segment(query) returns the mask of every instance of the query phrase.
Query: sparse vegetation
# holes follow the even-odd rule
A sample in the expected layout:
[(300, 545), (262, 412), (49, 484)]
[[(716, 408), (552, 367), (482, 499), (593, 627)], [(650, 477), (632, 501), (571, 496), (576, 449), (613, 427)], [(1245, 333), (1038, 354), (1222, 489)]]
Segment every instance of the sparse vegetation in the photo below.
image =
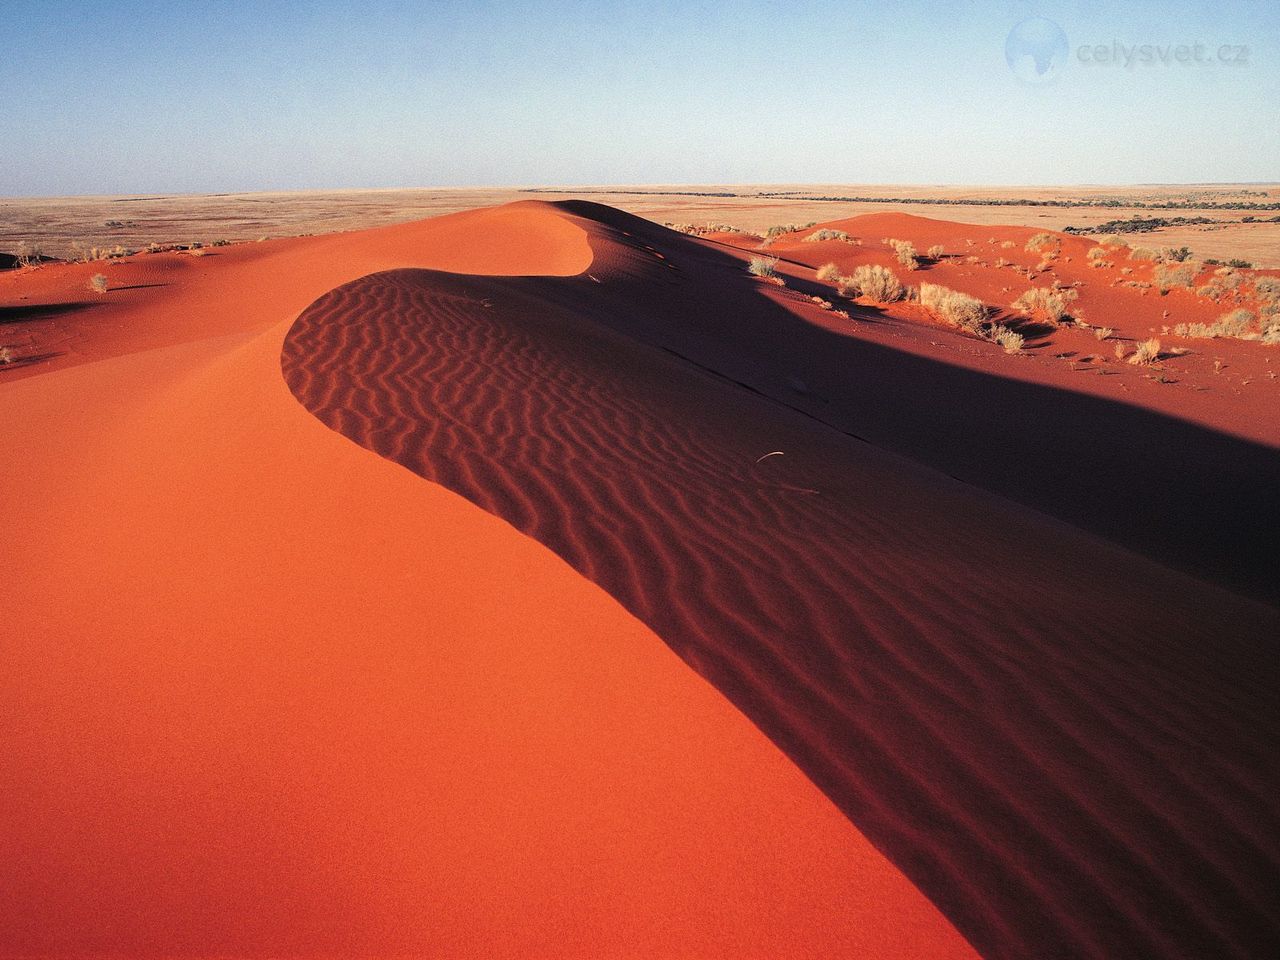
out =
[(43, 251), (41, 247), (27, 241), (20, 241), (17, 246), (15, 257), (17, 267), (31, 267), (39, 264), (43, 259)]
[(906, 269), (915, 270), (919, 268), (918, 254), (912, 242), (896, 239), (886, 239), (885, 243), (893, 249), (899, 263)]
[(1223, 266), (1214, 271), (1214, 275), (1210, 282), (1197, 289), (1197, 295), (1217, 302), (1242, 285), (1245, 278), (1233, 268)]
[(1011, 304), (1011, 308), (1029, 317), (1037, 317), (1055, 325), (1067, 317), (1067, 303), (1078, 295), (1073, 288), (1041, 287), (1028, 289)]
[(817, 242), (834, 240), (848, 242), (853, 240), (846, 231), (822, 228), (804, 238), (804, 242)]
[(1100, 246), (1089, 249), (1086, 255), (1090, 267), (1097, 268), (1109, 268), (1114, 267), (1114, 261), (1107, 259), (1109, 252), (1107, 248)]
[(1100, 341), (1104, 341), (1108, 339), (1113, 335), (1114, 331), (1112, 328), (1106, 327), (1094, 328), (1095, 337)]
[(767, 246), (778, 237), (785, 234), (799, 232), (815, 225), (816, 220), (805, 224), (782, 224), (770, 226), (765, 232), (762, 246)]
[(762, 278), (773, 278), (777, 276), (776, 271), (777, 258), (753, 257), (748, 266), (748, 271), (753, 275)]
[(1179, 336), (1202, 339), (1212, 339), (1220, 337), (1245, 338), (1251, 333), (1258, 318), (1251, 311), (1244, 309), (1236, 309), (1220, 316), (1213, 324), (1196, 323), (1175, 325), (1174, 333)]
[(17, 358), (12, 349), (7, 346), (0, 347), (0, 365), (7, 365), (15, 362)]
[(1191, 288), (1199, 271), (1199, 264), (1192, 262), (1178, 262), (1176, 263), (1158, 263), (1155, 267), (1153, 273), (1154, 283), (1161, 294), (1166, 294), (1171, 290), (1177, 287)]
[(819, 267), (816, 273), (816, 279), (823, 282), (836, 282), (840, 279), (841, 275), (837, 266), (834, 262), (829, 262)]
[(991, 327), (989, 338), (1004, 348), (1005, 352), (1011, 354), (1019, 353), (1025, 344), (1025, 336), (1000, 324), (996, 324)]
[(105, 294), (108, 290), (109, 283), (106, 276), (99, 273), (90, 278), (87, 285), (90, 290), (99, 294)]
[[(664, 225), (675, 231), (688, 235), (699, 236), (714, 233), (745, 234), (749, 232), (733, 225), (708, 223), (701, 225), (666, 222)], [(267, 237), (259, 237), (256, 242), (263, 242)]]
[(1161, 343), (1159, 339), (1153, 338), (1136, 344), (1135, 351), (1128, 359), (1129, 364), (1144, 365), (1156, 361), (1159, 357)]
[(937, 284), (923, 283), (920, 287), (920, 301), (921, 305), (949, 324), (971, 333), (980, 334), (982, 324), (986, 322), (988, 311), (986, 305), (981, 301), (973, 297)]
[(1259, 299), (1274, 302), (1280, 301), (1280, 277), (1266, 276), (1260, 276), (1255, 279), (1255, 292)]
[(847, 297), (861, 296), (875, 303), (890, 303), (902, 298), (904, 291), (901, 283), (895, 274), (888, 268), (873, 264), (865, 264), (857, 267), (851, 277), (842, 278), (840, 282), (840, 293)]
[(931, 259), (935, 261), (939, 260), (944, 256), (945, 252), (944, 246), (940, 244), (936, 244), (929, 247), (927, 251), (927, 256)]
[(75, 259), (83, 263), (93, 262), (114, 259), (119, 259), (130, 255), (131, 251), (120, 245), (109, 247), (87, 246), (77, 240), (70, 244)]
[(1025, 251), (1030, 252), (1036, 252), (1049, 247), (1055, 247), (1058, 243), (1058, 239), (1052, 234), (1046, 232), (1042, 232), (1032, 236), (1026, 243), (1024, 247)]

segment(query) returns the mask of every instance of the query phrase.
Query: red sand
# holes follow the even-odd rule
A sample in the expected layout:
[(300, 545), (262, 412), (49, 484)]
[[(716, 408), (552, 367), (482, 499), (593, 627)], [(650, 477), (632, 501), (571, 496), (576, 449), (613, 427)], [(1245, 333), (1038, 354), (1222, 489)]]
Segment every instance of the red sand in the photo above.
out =
[[(280, 346), (296, 314), (331, 287), (376, 269), (414, 264), (493, 273), (576, 273), (591, 261), (583, 229), (539, 204), (526, 205), (373, 232), (222, 249), (197, 260), (164, 254), (106, 267), (115, 282), (134, 287), (55, 323), (63, 356), (6, 373), (0, 438), (12, 455), (0, 462), (7, 608), (1, 656), (0, 956), (453, 956), (498, 957), (768, 956), (973, 957), (956, 931), (749, 722), (602, 591), (505, 523), (332, 433), (293, 399), (280, 376)], [(94, 265), (55, 267), (4, 279), (6, 300), (73, 298)]]
[[(546, 544), (647, 623), (784, 748), (943, 910), (986, 957), (1070, 956), (1254, 957), (1276, 944), (1277, 813), (1266, 757), (1279, 727), (1264, 641), (1280, 636), (1280, 615), (902, 460), (819, 422), (836, 404), (808, 417), (724, 379), (724, 374), (763, 390), (834, 355), (797, 336), (735, 261), (624, 215), (586, 204), (567, 207), (590, 232), (595, 256), (588, 277), (487, 280), (408, 270), (367, 277), (327, 295), (299, 319), (285, 344), (285, 373), (294, 392), (331, 427), (463, 495)], [(713, 375), (645, 344), (654, 340), (715, 368)], [(1098, 402), (1103, 427), (1125, 422)], [(1053, 398), (1027, 395), (1043, 418)]]
[[(124, 291), (125, 303), (38, 322), (66, 332), (71, 352), (6, 376), (228, 332), (238, 334), (37, 377), (3, 389), (28, 418), (2, 427), (27, 461), (1, 468), (15, 537), (16, 628), (5, 741), (22, 745), (1, 767), (19, 799), (4, 946), (16, 953), (659, 955), (919, 957), (967, 953), (965, 942), (757, 733), (591, 583), (602, 586), (761, 727), (986, 957), (1257, 957), (1280, 950), (1274, 641), (1280, 613), (1209, 582), (1275, 598), (1275, 412), (1245, 423), (1225, 390), (1187, 397), (1123, 372), (1130, 396), (1065, 364), (1001, 356), (898, 307), (844, 321), (806, 301), (817, 285), (796, 242), (785, 289), (749, 279), (741, 250), (679, 236), (595, 204), (526, 204), (385, 230), (229, 249), (192, 264), (166, 255), (116, 267), (130, 279), (152, 260), (184, 271), (173, 287)], [(9, 282), (55, 303), (93, 270), (58, 266)], [(485, 508), (483, 512), (327, 431), (288, 396), (277, 367), (282, 340), (288, 386), (330, 427)], [(918, 218), (898, 217), (881, 235), (906, 237)]]

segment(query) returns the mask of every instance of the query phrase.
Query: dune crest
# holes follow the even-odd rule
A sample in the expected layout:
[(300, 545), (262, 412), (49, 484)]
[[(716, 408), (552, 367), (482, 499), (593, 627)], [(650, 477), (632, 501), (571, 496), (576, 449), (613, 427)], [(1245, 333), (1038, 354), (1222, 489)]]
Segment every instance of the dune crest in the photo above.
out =
[[(479, 278), (405, 269), (367, 277), (326, 294), (301, 316), (285, 340), (283, 367), (291, 390), (326, 425), (465, 497), (546, 545), (620, 601), (754, 720), (945, 913), (985, 957), (1258, 957), (1280, 948), (1277, 777), (1269, 746), (1280, 731), (1271, 645), (1280, 633), (1278, 612), (851, 437), (857, 409), (823, 394), (843, 353), (814, 355), (819, 333), (754, 342), (774, 318), (787, 333), (832, 322), (801, 311), (802, 295), (752, 282), (733, 255), (591, 204), (561, 205), (590, 235), (595, 259), (584, 277)], [(1214, 556), (1177, 537), (1131, 542), (1214, 577), (1223, 573)], [(1057, 394), (973, 377), (978, 392), (1018, 390), (1029, 416), (1050, 416)], [(1246, 533), (1253, 486), (1223, 515)], [(1097, 402), (1098, 415), (1125, 424), (1131, 410)], [(1244, 461), (1274, 471), (1275, 455), (1259, 448)], [(1212, 447), (1218, 435), (1186, 430), (1187, 442)], [(749, 348), (725, 349), (729, 322)], [(1177, 497), (1210, 480), (1190, 471)]]
[[(0, 649), (0, 773), (6, 802), (0, 833), (0, 955), (11, 957), (437, 956), (441, 957), (832, 956), (971, 958), (976, 954), (937, 909), (748, 721), (603, 592), (505, 523), (332, 432), (296, 402), (281, 377), (280, 351), (296, 314), (331, 288), (377, 270), (429, 266), (456, 271), (578, 274), (592, 259), (583, 228), (541, 203), (390, 229), (218, 250), (194, 260), (166, 254), (109, 267), (115, 288), (103, 305), (57, 317), (60, 355), (0, 384), (8, 416), (0, 421), (4, 489), (6, 612)], [(69, 303), (92, 265), (61, 265), (18, 279), (35, 300)]]

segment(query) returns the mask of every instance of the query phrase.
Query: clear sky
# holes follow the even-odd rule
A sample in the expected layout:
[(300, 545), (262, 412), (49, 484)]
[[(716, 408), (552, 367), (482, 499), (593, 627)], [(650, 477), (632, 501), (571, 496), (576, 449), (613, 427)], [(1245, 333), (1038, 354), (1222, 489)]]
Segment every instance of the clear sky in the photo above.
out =
[[(1275, 0), (1070, 0), (1043, 2), (800, 0), (529, 0), (417, 0), (274, 0), (0, 0), (0, 196), (399, 186), (785, 182), (1039, 184), (1280, 180), (1280, 3)], [(1059, 24), (1069, 44), (1046, 82), (1029, 82), (1006, 62), (1005, 41), (1014, 25), (1034, 16)], [(1206, 60), (1099, 64), (1093, 47), (1201, 45)]]

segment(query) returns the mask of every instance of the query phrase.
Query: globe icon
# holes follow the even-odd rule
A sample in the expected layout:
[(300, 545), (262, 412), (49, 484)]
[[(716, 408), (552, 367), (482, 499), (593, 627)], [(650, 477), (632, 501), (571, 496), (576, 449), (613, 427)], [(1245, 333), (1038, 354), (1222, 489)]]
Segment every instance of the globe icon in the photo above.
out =
[(1054, 81), (1065, 67), (1069, 54), (1067, 37), (1061, 28), (1053, 21), (1036, 17), (1019, 22), (1009, 33), (1005, 43), (1005, 56), (1011, 71), (1022, 81), (1033, 84), (1042, 84)]

